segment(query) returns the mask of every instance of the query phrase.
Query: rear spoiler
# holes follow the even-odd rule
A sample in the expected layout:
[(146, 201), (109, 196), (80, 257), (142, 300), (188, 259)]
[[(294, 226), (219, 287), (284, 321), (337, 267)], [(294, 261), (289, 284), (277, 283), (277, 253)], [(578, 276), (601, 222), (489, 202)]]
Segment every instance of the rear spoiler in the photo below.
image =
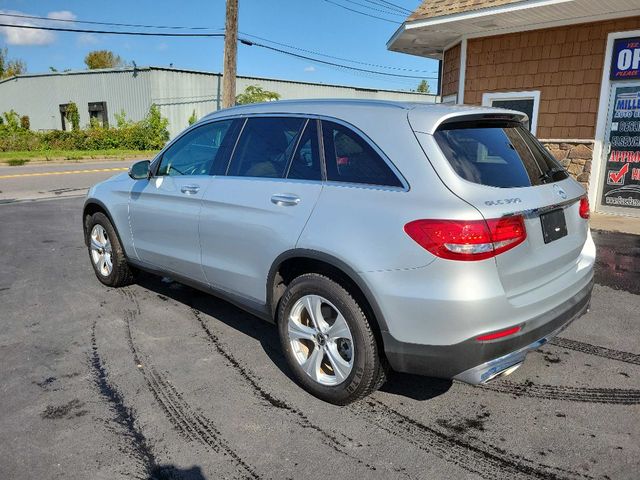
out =
[(446, 124), (457, 123), (483, 121), (499, 121), (516, 122), (522, 124), (528, 128), (529, 122), (528, 116), (524, 113), (512, 110), (484, 107), (470, 107), (466, 109), (462, 108), (456, 111), (450, 112), (431, 122), (425, 122), (426, 124), (431, 123), (430, 127), (427, 129), (416, 128), (420, 122), (416, 114), (416, 110), (410, 111), (410, 122), (415, 131), (432, 135), (441, 127)]

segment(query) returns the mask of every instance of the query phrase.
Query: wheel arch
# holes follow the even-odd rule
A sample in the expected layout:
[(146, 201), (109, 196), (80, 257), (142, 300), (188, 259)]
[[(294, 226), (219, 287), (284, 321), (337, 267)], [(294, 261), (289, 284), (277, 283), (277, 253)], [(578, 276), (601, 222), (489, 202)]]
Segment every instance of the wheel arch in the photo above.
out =
[(124, 246), (117, 227), (109, 211), (104, 203), (97, 199), (91, 198), (86, 200), (83, 207), (82, 222), (85, 245), (89, 246), (89, 232), (87, 231), (86, 218), (89, 216), (99, 212), (104, 214), (110, 222), (118, 238), (118, 240), (123, 247), (124, 252)]
[(350, 292), (364, 311), (366, 316), (371, 319), (372, 327), (382, 353), (384, 351), (381, 331), (388, 331), (386, 321), (372, 292), (359, 274), (345, 262), (331, 255), (314, 250), (304, 249), (293, 249), (279, 255), (273, 263), (267, 278), (267, 306), (273, 319), (277, 321), (277, 311), (279, 303), (288, 283), (295, 277), (305, 273), (319, 273), (327, 276), (338, 283)]

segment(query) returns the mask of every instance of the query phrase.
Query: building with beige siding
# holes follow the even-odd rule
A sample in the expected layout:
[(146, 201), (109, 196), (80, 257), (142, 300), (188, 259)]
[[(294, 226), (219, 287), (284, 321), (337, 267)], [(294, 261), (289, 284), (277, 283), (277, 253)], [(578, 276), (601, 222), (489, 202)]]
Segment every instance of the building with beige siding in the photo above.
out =
[(640, 0), (428, 0), (423, 2), (387, 42), (390, 50), (441, 60), (440, 92), (444, 102), (507, 107), (529, 114), (531, 129), (547, 146), (553, 154), (588, 190), (592, 209), (604, 213), (640, 216), (640, 56)]

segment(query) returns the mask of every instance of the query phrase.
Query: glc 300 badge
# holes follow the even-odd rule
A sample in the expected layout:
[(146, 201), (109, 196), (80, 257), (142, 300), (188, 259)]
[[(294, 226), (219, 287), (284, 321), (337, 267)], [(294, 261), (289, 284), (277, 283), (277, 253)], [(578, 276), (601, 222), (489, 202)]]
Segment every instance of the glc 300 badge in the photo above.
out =
[(508, 198), (504, 199), (492, 200), (485, 201), (485, 205), (489, 206), (500, 205), (504, 205), (521, 203), (523, 201), (519, 198)]

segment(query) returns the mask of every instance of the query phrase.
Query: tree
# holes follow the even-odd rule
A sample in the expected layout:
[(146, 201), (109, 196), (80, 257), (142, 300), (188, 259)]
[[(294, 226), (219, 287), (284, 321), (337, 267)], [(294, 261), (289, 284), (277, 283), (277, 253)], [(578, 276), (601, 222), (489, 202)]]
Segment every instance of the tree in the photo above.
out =
[(427, 81), (423, 79), (419, 84), (416, 90), (417, 92), (422, 93), (430, 93), (430, 87)]
[(240, 94), (236, 97), (236, 104), (242, 105), (245, 104), (255, 103), (273, 101), (280, 99), (280, 95), (278, 93), (265, 90), (261, 87), (256, 85), (251, 85), (245, 88), (244, 93)]
[(123, 66), (124, 62), (121, 57), (108, 50), (96, 50), (88, 53), (85, 57), (84, 61), (88, 69), (93, 69), (114, 68)]
[(20, 59), (8, 59), (8, 49), (4, 48), (0, 50), (0, 79), (20, 75), (26, 73), (26, 65), (24, 61)]

